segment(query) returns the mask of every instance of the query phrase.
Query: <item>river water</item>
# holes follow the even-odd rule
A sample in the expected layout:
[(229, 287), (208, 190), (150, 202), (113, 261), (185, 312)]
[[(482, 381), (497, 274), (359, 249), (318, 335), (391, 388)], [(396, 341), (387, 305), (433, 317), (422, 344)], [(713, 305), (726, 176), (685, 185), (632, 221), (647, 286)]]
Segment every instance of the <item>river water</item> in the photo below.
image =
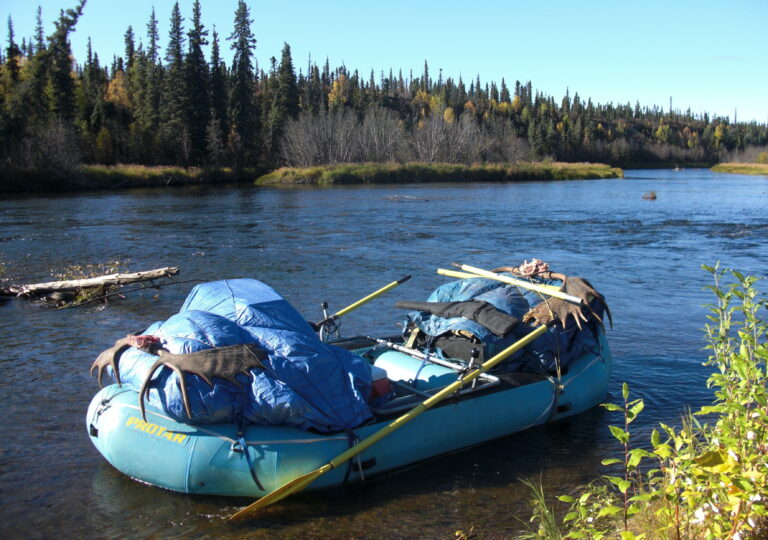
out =
[[(455, 261), (487, 268), (513, 264), (534, 256), (548, 261), (555, 271), (587, 277), (606, 297), (614, 316), (614, 329), (607, 331), (615, 360), (610, 399), (618, 400), (622, 380), (647, 406), (634, 425), (640, 443), (658, 421), (676, 424), (685, 408), (701, 406), (712, 396), (704, 384), (709, 371), (702, 348), (709, 278), (699, 265), (716, 263), (764, 276), (768, 259), (768, 178), (718, 174), (703, 170), (631, 170), (624, 179), (503, 184), (258, 188), (247, 186), (139, 190), (12, 198), (0, 201), (0, 258), (7, 274), (28, 282), (43, 281), (65, 266), (128, 259), (131, 271), (179, 265), (181, 281), (255, 277), (277, 289), (310, 320), (318, 320), (323, 299), (337, 309), (410, 272), (413, 279), (379, 300), (343, 318), (342, 333), (393, 334), (402, 315), (391, 306), (396, 299), (422, 300), (444, 279), (434, 271)], [(601, 474), (600, 460), (619, 451), (606, 426), (619, 420), (601, 409), (432, 461), (360, 487), (294, 496), (257, 523), (233, 526), (225, 518), (249, 500), (181, 495), (140, 484), (113, 470), (91, 445), (85, 430), (85, 408), (98, 387), (87, 371), (96, 355), (120, 337), (176, 312), (193, 282), (116, 298), (106, 308), (50, 309), (24, 301), (0, 303), (0, 532), (3, 537), (161, 537), (346, 538), (453, 537), (455, 530), (473, 531), (483, 536), (510, 536), (528, 517), (528, 492), (520, 478), (540, 479), (548, 495), (563, 494)], [(656, 201), (641, 197), (653, 189)]]

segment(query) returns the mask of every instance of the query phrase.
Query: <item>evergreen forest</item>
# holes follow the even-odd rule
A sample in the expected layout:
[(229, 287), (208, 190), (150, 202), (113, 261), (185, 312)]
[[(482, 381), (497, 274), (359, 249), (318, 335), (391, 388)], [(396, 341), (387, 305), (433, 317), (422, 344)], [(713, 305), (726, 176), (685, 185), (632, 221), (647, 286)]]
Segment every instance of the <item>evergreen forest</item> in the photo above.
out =
[[(124, 30), (124, 55), (103, 60), (90, 45), (83, 62), (75, 62), (69, 38), (85, 8), (85, 0), (74, 7), (61, 12), (50, 35), (45, 35), (41, 9), (37, 7), (37, 23), (30, 36), (18, 37), (9, 17), (6, 42), (0, 55), (0, 162), (5, 169), (68, 170), (83, 164), (129, 164), (273, 169), (284, 165), (299, 166), (365, 162), (488, 163), (547, 160), (606, 163), (619, 166), (714, 164), (738, 152), (747, 153), (768, 145), (768, 125), (736, 122), (726, 118), (634, 104), (597, 103), (569, 91), (561, 100), (536, 91), (530, 82), (462, 80), (431, 72), (425, 60), (422, 73), (396, 71), (362, 73), (311, 61), (297, 69), (288, 44), (264, 67), (256, 63), (257, 37), (251, 32), (252, 14), (245, 0), (238, 3), (230, 33), (206, 28), (199, 0), (185, 18), (176, 2), (169, 14), (150, 13), (145, 28)], [(170, 32), (162, 45), (157, 16), (170, 16)], [(231, 65), (223, 61), (222, 47), (232, 49)]]

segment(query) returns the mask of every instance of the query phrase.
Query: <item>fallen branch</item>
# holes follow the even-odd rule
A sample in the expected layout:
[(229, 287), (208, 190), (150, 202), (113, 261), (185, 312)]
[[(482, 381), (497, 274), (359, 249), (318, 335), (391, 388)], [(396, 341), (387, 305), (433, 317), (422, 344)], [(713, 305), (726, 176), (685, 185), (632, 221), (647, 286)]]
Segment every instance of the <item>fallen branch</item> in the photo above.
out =
[(173, 285), (204, 281), (200, 279), (192, 279), (188, 280), (174, 281), (168, 283), (158, 284), (154, 284), (135, 288), (126, 290), (122, 290), (112, 293), (102, 295), (76, 303), (60, 305), (60, 309), (75, 308), (92, 303), (101, 301), (106, 304), (108, 299), (115, 296), (119, 296), (121, 297), (126, 294), (147, 289), (159, 289), (164, 286)]
[(42, 296), (57, 292), (71, 292), (91, 288), (117, 286), (143, 281), (147, 281), (174, 276), (179, 273), (178, 267), (167, 267), (153, 270), (131, 273), (118, 273), (90, 278), (21, 285), (13, 285), (0, 287), (0, 296)]

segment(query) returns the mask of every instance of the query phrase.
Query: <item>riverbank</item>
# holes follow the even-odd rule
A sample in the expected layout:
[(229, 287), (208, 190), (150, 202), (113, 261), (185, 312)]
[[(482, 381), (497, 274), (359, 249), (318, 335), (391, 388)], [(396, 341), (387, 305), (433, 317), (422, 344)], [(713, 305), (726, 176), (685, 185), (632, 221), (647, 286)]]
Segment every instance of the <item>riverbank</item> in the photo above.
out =
[(10, 169), (0, 169), (0, 192), (11, 193), (38, 192), (58, 192), (106, 189), (117, 189), (147, 187), (169, 187), (246, 182), (251, 182), (265, 173), (264, 169), (249, 168), (236, 170), (229, 168), (208, 168), (160, 166), (128, 165), (119, 164), (114, 166), (100, 165), (84, 165), (77, 169), (68, 171), (46, 171), (14, 168)]
[(623, 177), (623, 170), (602, 164), (550, 162), (524, 162), (526, 163), (474, 165), (413, 163), (399, 164), (379, 163), (345, 164), (300, 168), (282, 168), (268, 173), (263, 169), (251, 168), (235, 170), (230, 168), (215, 169), (211, 168), (129, 165), (85, 165), (72, 171), (46, 171), (23, 169), (0, 169), (0, 192), (8, 193), (73, 191), (99, 189), (116, 189), (146, 187), (171, 187), (197, 185), (254, 182), (258, 185), (299, 184), (316, 184), (320, 185), (343, 184), (496, 181), (503, 182), (527, 180), (561, 180)]
[(623, 177), (623, 170), (602, 164), (584, 163), (541, 162), (528, 162), (512, 164), (466, 165), (438, 163), (385, 163), (344, 164), (303, 168), (280, 168), (256, 179), (257, 185), (292, 184), (315, 184), (319, 185), (342, 184), (445, 182), (468, 182), (491, 181), (504, 182), (530, 180), (567, 180)]
[(711, 170), (714, 172), (751, 175), (768, 175), (768, 164), (756, 163), (722, 163), (712, 167)]

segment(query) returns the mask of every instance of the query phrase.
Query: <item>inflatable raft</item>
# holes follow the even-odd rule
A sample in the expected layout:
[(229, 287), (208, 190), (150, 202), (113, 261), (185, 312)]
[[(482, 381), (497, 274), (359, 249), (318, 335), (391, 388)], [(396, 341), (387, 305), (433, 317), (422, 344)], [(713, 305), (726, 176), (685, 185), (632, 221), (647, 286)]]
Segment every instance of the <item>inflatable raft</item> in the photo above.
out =
[[(353, 429), (326, 433), (289, 426), (247, 425), (240, 432), (234, 423), (192, 424), (178, 421), (157, 406), (157, 400), (146, 405), (146, 419), (142, 418), (137, 391), (126, 386), (108, 385), (96, 394), (87, 411), (86, 426), (93, 444), (113, 466), (130, 477), (149, 484), (185, 493), (261, 497), (290, 481), (324, 465), (359, 441), (377, 432), (393, 420), (455, 381), (468, 367), (461, 361), (436, 359), (437, 363), (395, 349), (403, 347), (363, 339), (337, 343), (355, 352), (371, 364), (386, 371), (390, 391), (372, 408), (373, 418)], [(308, 489), (324, 489), (394, 470), (424, 460), (583, 412), (601, 402), (606, 394), (613, 362), (601, 327), (596, 327), (596, 347), (572, 361), (558, 375), (516, 372), (483, 375), (449, 399), (444, 400), (345, 464), (318, 478)]]
[[(128, 335), (98, 357), (93, 366), (100, 382), (105, 371), (117, 382), (98, 391), (87, 411), (86, 426), (93, 444), (114, 467), (138, 481), (184, 493), (259, 497), (258, 501), (233, 516), (237, 520), (301, 488), (321, 489), (358, 481), (585, 411), (605, 399), (613, 362), (605, 339), (602, 314), (611, 315), (602, 296), (585, 280), (548, 272), (548, 264), (533, 260), (534, 270), (518, 273), (531, 281), (524, 282), (514, 277), (519, 267), (503, 267), (493, 272), (460, 265), (462, 272), (438, 271), (462, 279), (439, 286), (425, 302), (400, 301), (395, 306), (408, 310), (401, 336), (388, 340), (365, 337), (327, 342), (329, 335), (338, 334), (337, 318), (366, 298), (312, 326), (281, 296), (265, 284), (253, 279), (224, 280), (195, 286), (177, 314), (149, 326), (141, 335)], [(367, 300), (405, 281), (406, 277), (369, 296)]]

